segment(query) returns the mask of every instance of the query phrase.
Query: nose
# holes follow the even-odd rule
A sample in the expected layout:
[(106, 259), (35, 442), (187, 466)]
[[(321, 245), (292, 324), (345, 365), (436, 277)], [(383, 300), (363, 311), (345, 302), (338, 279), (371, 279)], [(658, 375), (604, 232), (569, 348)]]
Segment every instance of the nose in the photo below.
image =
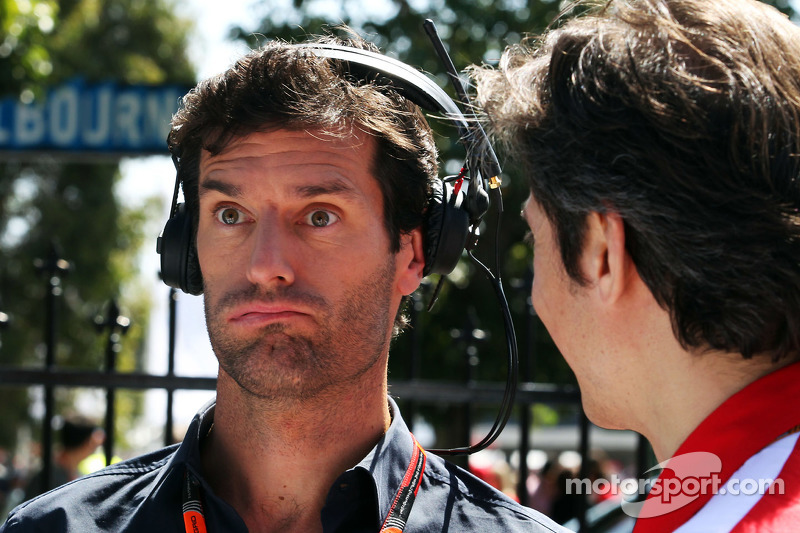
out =
[(259, 221), (251, 236), (252, 241), (247, 276), (251, 283), (262, 286), (281, 285), (292, 285), (295, 280), (295, 273), (292, 260), (293, 254), (291, 238), (286, 231), (282, 231), (280, 224)]

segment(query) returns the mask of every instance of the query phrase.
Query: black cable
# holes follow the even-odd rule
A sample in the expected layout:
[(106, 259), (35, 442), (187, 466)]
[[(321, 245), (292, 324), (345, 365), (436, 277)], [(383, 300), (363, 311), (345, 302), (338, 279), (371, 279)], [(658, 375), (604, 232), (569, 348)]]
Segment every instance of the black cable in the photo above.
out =
[[(502, 310), (507, 346), (508, 365), (505, 391), (498, 415), (488, 434), (477, 444), (458, 448), (428, 450), (434, 453), (445, 455), (471, 454), (486, 448), (496, 440), (506, 425), (513, 409), (518, 379), (518, 350), (514, 328), (507, 299), (504, 292), (500, 275), (500, 253), (499, 248), (501, 217), (503, 212), (502, 195), (499, 187), (501, 170), (498, 160), (484, 131), (473, 112), (469, 97), (456, 69), (439, 36), (433, 21), (427, 18), (422, 24), (451, 81), (466, 115), (472, 119), (468, 138), (462, 139), (467, 149), (467, 160), (465, 168), (469, 169), (470, 178), (467, 195), (474, 209), (478, 204), (476, 198), (478, 189), (486, 190), (486, 178), (491, 182), (490, 191), (494, 195), (497, 207), (497, 214), (494, 258), (496, 275), (473, 255), (472, 248), (477, 242), (479, 224), (484, 214), (491, 204), (487, 195), (486, 204), (481, 210), (470, 211), (472, 232), (465, 250), (471, 261), (481, 269), (488, 278), (494, 289)], [(445, 277), (443, 276), (439, 281), (428, 309), (432, 307), (437, 298)]]
[[(499, 412), (492, 427), (484, 438), (477, 444), (464, 447), (445, 449), (429, 449), (428, 451), (441, 455), (454, 455), (471, 454), (487, 448), (498, 438), (508, 421), (513, 410), (515, 397), (518, 381), (518, 371), (519, 359), (515, 332), (508, 302), (503, 289), (499, 265), (499, 254), (500, 220), (502, 213), (502, 204), (501, 200), (498, 204), (498, 214), (496, 226), (495, 249), (495, 263), (496, 275), (469, 251), (466, 253), (472, 262), (479, 267), (490, 281), (494, 289), (502, 311), (506, 337), (508, 364), (505, 391)], [(498, 188), (495, 195), (500, 196), (500, 192)]]

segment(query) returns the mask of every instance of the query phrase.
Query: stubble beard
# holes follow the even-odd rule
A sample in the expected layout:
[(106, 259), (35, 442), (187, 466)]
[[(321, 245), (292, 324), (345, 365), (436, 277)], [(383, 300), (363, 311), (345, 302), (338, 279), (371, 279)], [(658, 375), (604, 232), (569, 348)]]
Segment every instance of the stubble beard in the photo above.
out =
[[(393, 315), (390, 311), (392, 282), (394, 274), (394, 256), (390, 254), (388, 262), (366, 277), (366, 283), (349, 289), (339, 302), (332, 303), (317, 295), (299, 291), (290, 286), (277, 290), (265, 291), (255, 285), (215, 298), (214, 293), (206, 290), (204, 294), (206, 320), (210, 341), (221, 367), (247, 394), (267, 400), (299, 401), (313, 399), (334, 388), (352, 386), (381, 360), (387, 350)], [(274, 300), (301, 303), (315, 310), (315, 331), (310, 334), (292, 332), (290, 327), (282, 323), (271, 324), (262, 328), (257, 336), (247, 338), (235, 337), (227, 330), (224, 319), (226, 309), (244, 302), (268, 302)]]

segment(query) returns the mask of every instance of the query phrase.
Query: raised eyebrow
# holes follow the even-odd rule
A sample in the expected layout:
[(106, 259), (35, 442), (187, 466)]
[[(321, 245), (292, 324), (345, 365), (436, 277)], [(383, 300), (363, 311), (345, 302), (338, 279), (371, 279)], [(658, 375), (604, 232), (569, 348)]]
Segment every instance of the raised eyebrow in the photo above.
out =
[(339, 195), (347, 197), (353, 197), (357, 195), (356, 190), (349, 184), (342, 180), (336, 179), (322, 184), (306, 185), (296, 187), (295, 191), (298, 196), (304, 198), (309, 198), (327, 195)]
[[(324, 184), (306, 185), (295, 187), (295, 193), (298, 197), (305, 198), (309, 198), (326, 195), (340, 195), (353, 197), (357, 195), (355, 189), (345, 181), (336, 179)], [(217, 191), (231, 197), (241, 197), (243, 194), (241, 188), (236, 185), (220, 180), (210, 178), (201, 182), (199, 192), (200, 197), (211, 191)]]
[(201, 181), (199, 188), (199, 196), (201, 197), (212, 191), (216, 191), (231, 197), (242, 197), (242, 192), (241, 188), (233, 184), (220, 180), (210, 178), (205, 180)]

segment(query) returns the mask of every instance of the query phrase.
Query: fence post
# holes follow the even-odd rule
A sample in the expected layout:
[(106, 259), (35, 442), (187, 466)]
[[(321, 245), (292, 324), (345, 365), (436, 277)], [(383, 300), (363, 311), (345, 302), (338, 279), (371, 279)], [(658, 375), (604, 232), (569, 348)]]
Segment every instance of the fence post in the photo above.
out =
[[(46, 348), (45, 363), (45, 371), (53, 371), (55, 365), (57, 326), (56, 298), (62, 294), (61, 277), (67, 274), (70, 268), (70, 263), (66, 260), (59, 257), (60, 253), (56, 244), (52, 243), (47, 259), (34, 259), (34, 266), (38, 273), (46, 275), (45, 324), (45, 344)], [(45, 410), (42, 431), (42, 485), (39, 489), (43, 492), (49, 490), (52, 471), (52, 453), (53, 443), (52, 420), (54, 416), (54, 394), (52, 385), (44, 385), (44, 398)]]
[[(412, 381), (419, 379), (421, 374), (421, 352), (420, 347), (419, 314), (424, 308), (424, 303), (420, 291), (416, 291), (410, 295), (410, 301), (408, 305), (409, 327), (406, 334), (409, 340), (408, 379)], [(407, 402), (407, 410), (406, 412), (407, 422), (412, 432), (416, 429), (414, 425), (419, 409), (418, 401), (412, 400)]]
[[(169, 314), (168, 337), (168, 369), (167, 374), (170, 378), (174, 376), (175, 362), (176, 337), (177, 319), (177, 302), (178, 294), (176, 288), (170, 288), (169, 293)], [(174, 422), (173, 415), (174, 389), (166, 388), (167, 398), (165, 429), (164, 442), (165, 446), (173, 445), (174, 435)]]
[[(580, 436), (579, 451), (581, 458), (581, 462), (578, 474), (578, 480), (588, 479), (590, 458), (590, 440), (589, 433), (591, 424), (581, 404), (580, 406), (579, 427)], [(587, 524), (586, 517), (588, 506), (588, 494), (579, 494), (578, 500), (578, 508), (579, 532), (585, 532)]]
[[(99, 334), (108, 329), (109, 333), (105, 353), (105, 374), (113, 374), (116, 370), (116, 355), (121, 349), (121, 335), (126, 333), (130, 325), (130, 320), (126, 317), (121, 315), (116, 299), (111, 299), (108, 305), (107, 312), (105, 319), (99, 316), (95, 318), (95, 324)], [(103, 444), (106, 466), (111, 464), (114, 446), (115, 390), (113, 386), (106, 387), (105, 440)]]
[[(525, 347), (520, 360), (521, 382), (533, 382), (536, 334), (535, 336), (536, 314), (530, 297), (533, 278), (533, 272), (529, 269), (524, 279), (512, 280), (513, 288), (524, 290), (526, 295), (526, 323)], [(533, 424), (532, 405), (519, 402), (520, 416), (519, 473), (517, 487), (517, 496), (521, 505), (530, 506), (530, 496), (528, 492), (527, 480), (530, 474), (527, 461), (527, 457), (531, 448), (530, 433)]]
[[(468, 385), (473, 383), (475, 378), (475, 370), (479, 363), (478, 348), (477, 344), (488, 339), (489, 333), (477, 327), (477, 321), (475, 308), (469, 307), (464, 326), (461, 330), (455, 329), (451, 330), (451, 338), (465, 346), (465, 383)], [(464, 420), (464, 433), (463, 438), (466, 445), (471, 445), (472, 415), (473, 401), (466, 401), (463, 406)]]

